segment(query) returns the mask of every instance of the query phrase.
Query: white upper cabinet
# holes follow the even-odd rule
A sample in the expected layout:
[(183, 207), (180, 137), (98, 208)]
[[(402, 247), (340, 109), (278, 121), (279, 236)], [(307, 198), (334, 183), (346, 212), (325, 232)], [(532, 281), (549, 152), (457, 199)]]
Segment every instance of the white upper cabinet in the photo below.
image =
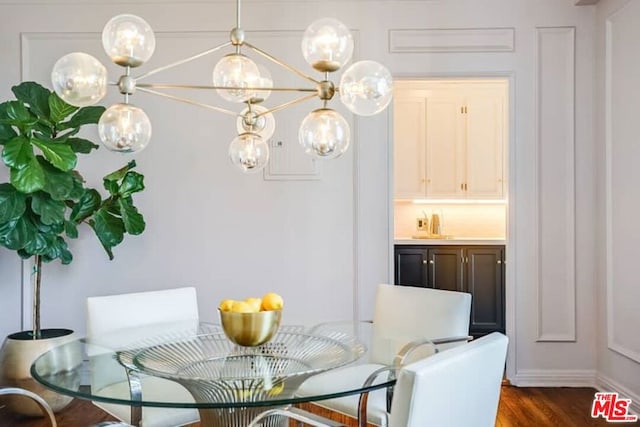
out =
[(404, 198), (416, 199), (424, 197), (426, 191), (425, 136), (425, 97), (396, 97), (394, 103), (394, 157), (396, 166), (395, 173), (395, 187), (396, 199), (400, 193)]
[(394, 139), (395, 199), (504, 199), (504, 166), (506, 134), (506, 111), (507, 89), (506, 82), (474, 82), (450, 84), (435, 82), (396, 82), (394, 106)]

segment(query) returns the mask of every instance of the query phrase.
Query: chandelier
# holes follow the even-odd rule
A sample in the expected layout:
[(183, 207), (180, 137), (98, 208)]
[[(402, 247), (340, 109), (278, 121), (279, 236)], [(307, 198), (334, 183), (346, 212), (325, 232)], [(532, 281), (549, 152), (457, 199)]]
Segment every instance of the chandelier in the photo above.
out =
[[(129, 14), (117, 15), (107, 22), (102, 33), (102, 43), (105, 51), (114, 63), (124, 68), (124, 72), (116, 82), (108, 82), (106, 67), (96, 57), (80, 52), (69, 53), (57, 61), (52, 70), (52, 85), (57, 94), (69, 104), (80, 107), (97, 104), (106, 94), (108, 86), (115, 86), (123, 96), (123, 101), (108, 108), (98, 122), (98, 132), (103, 145), (112, 151), (128, 153), (139, 152), (147, 146), (151, 137), (151, 123), (145, 112), (130, 102), (135, 92), (142, 92), (202, 107), (233, 116), (238, 134), (229, 145), (229, 156), (233, 164), (246, 173), (258, 172), (266, 166), (269, 158), (269, 140), (276, 129), (273, 113), (310, 99), (320, 98), (322, 106), (308, 113), (301, 123), (298, 133), (299, 143), (307, 154), (319, 159), (337, 158), (347, 150), (350, 142), (350, 127), (344, 117), (328, 105), (337, 93), (341, 101), (352, 113), (364, 116), (376, 115), (388, 106), (392, 97), (392, 79), (388, 70), (378, 62), (365, 60), (353, 63), (344, 71), (337, 86), (329, 77), (350, 61), (354, 45), (350, 30), (338, 20), (326, 17), (313, 22), (305, 31), (301, 44), (304, 60), (322, 76), (316, 79), (248, 42), (240, 25), (241, 1), (236, 1), (236, 24), (230, 33), (229, 41), (194, 55), (134, 76), (131, 71), (149, 60), (155, 49), (155, 36), (149, 24), (142, 18)], [(219, 60), (212, 71), (212, 84), (193, 85), (189, 84), (144, 83), (149, 77), (224, 49), (231, 51)], [(243, 105), (236, 112), (217, 106), (163, 92), (163, 89), (181, 89), (214, 90), (224, 100)], [(276, 87), (269, 71), (245, 54), (250, 53), (301, 77), (310, 85), (306, 88)], [(297, 97), (275, 106), (267, 107), (264, 103), (273, 91), (302, 93)]]

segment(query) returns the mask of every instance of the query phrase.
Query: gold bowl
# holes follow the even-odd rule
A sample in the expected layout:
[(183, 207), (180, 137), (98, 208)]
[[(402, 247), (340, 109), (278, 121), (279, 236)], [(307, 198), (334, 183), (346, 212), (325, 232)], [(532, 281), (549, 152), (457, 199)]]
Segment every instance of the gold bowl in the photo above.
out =
[(282, 312), (281, 310), (262, 311), (253, 313), (241, 313), (218, 310), (223, 330), (228, 339), (237, 344), (243, 346), (258, 346), (267, 342), (274, 336), (278, 329), (280, 324)]

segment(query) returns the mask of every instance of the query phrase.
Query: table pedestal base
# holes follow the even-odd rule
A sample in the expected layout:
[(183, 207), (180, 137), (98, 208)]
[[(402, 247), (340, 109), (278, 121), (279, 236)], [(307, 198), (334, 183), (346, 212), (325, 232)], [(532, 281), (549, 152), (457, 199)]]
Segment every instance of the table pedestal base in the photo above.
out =
[[(240, 408), (218, 409), (199, 409), (201, 427), (247, 427), (253, 419), (263, 412), (270, 408), (266, 408), (257, 407), (255, 408)], [(288, 427), (288, 418), (278, 415), (273, 415), (261, 420), (259, 426), (266, 427)]]

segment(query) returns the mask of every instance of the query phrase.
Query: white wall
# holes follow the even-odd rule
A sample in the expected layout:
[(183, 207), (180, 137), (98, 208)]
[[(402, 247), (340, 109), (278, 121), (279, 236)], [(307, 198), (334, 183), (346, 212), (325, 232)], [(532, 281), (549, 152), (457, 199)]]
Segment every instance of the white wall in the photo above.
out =
[[(511, 79), (511, 96), (507, 310), (508, 333), (511, 337), (508, 376), (517, 384), (593, 384), (596, 370), (595, 280), (595, 147), (592, 129), (594, 101), (594, 6), (576, 7), (572, 0), (338, 1), (264, 2), (255, 0), (244, 3), (243, 27), (297, 37), (312, 20), (338, 10), (341, 18), (358, 35), (358, 57), (383, 61), (397, 77), (499, 75)], [(356, 142), (347, 156), (326, 165), (319, 182), (267, 182), (238, 174), (226, 164), (226, 147), (233, 134), (224, 118), (192, 108), (140, 96), (139, 104), (149, 110), (155, 128), (153, 144), (137, 157), (141, 170), (147, 175), (148, 190), (138, 199), (148, 219), (148, 231), (116, 248), (116, 261), (108, 263), (88, 232), (74, 247), (76, 259), (70, 267), (46, 266), (44, 324), (83, 330), (82, 306), (85, 296), (190, 284), (198, 285), (203, 319), (211, 320), (218, 299), (237, 293), (253, 293), (268, 289), (283, 292), (288, 303), (286, 321), (353, 316), (355, 303), (361, 317), (369, 318), (375, 283), (390, 281), (391, 240), (389, 114), (355, 121)], [(70, 43), (100, 54), (98, 32), (113, 13), (127, 11), (145, 16), (160, 34), (157, 59), (159, 63), (174, 55), (184, 55), (206, 45), (207, 31), (228, 31), (233, 21), (232, 1), (111, 3), (97, 0), (89, 2), (50, 1), (0, 2), (0, 57), (5, 59), (0, 70), (0, 94), (6, 99), (9, 86), (21, 78), (21, 61), (34, 61), (24, 78), (45, 79), (53, 60)], [(96, 179), (117, 160), (103, 152), (79, 164)], [(405, 32), (396, 30), (459, 29), (474, 29), (473, 34), (452, 32), (435, 35), (427, 31)], [(551, 148), (557, 145), (560, 160), (573, 168), (561, 176)], [(547, 116), (541, 105), (564, 105), (557, 115)], [(2, 275), (0, 287), (3, 296), (16, 285)], [(562, 225), (559, 234), (547, 220), (555, 215)], [(300, 61), (298, 49), (287, 50), (286, 59)], [(555, 89), (555, 72), (562, 73), (563, 91)], [(176, 39), (188, 38), (190, 47), (181, 49)], [(563, 181), (549, 186), (547, 175)], [(73, 33), (50, 39), (49, 33)], [(452, 43), (448, 46), (437, 46), (438, 40)], [(270, 45), (268, 37), (255, 44)]]
[(598, 175), (598, 261), (598, 353), (598, 383), (601, 388), (620, 390), (634, 401), (636, 412), (640, 410), (640, 336), (637, 329), (640, 324), (640, 312), (636, 306), (640, 296), (635, 265), (635, 252), (640, 233), (636, 212), (640, 209), (640, 176), (637, 171), (637, 163), (640, 156), (637, 134), (637, 115), (640, 110), (640, 85), (637, 78), (640, 73), (640, 59), (636, 48), (640, 35), (637, 23), (640, 18), (640, 4), (634, 1), (618, 0), (601, 1), (597, 8), (597, 119)]

